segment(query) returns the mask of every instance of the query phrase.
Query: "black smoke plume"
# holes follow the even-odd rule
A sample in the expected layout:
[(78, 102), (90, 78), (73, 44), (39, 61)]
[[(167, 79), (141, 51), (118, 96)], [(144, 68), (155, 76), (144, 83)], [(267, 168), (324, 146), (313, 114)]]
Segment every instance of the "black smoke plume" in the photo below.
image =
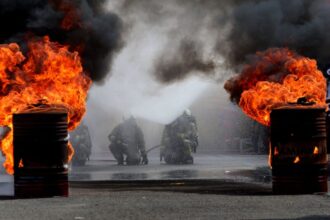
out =
[(105, 1), (101, 0), (5, 0), (0, 0), (0, 24), (1, 30), (0, 39), (0, 43), (6, 43), (15, 42), (19, 43), (21, 47), (26, 49), (26, 40), (32, 36), (36, 37), (48, 35), (52, 41), (56, 41), (70, 46), (70, 50), (78, 50), (82, 58), (82, 62), (85, 70), (89, 74), (93, 81), (101, 82), (105, 78), (111, 67), (111, 61), (115, 53), (119, 51), (123, 45), (122, 34), (122, 21), (116, 14), (103, 10)]
[[(229, 51), (227, 51), (226, 58), (233, 68), (240, 64), (244, 63), (247, 55), (256, 53), (256, 51), (262, 51), (272, 47), (286, 47), (297, 52), (301, 55), (316, 59), (320, 67), (321, 66), (328, 64), (330, 60), (330, 55), (329, 51), (330, 43), (330, 33), (329, 29), (330, 17), (330, 2), (327, 0), (289, 0), (250, 0), (246, 1), (240, 1), (232, 6), (232, 12), (228, 19), (231, 23), (232, 28), (228, 36), (227, 40)], [(218, 41), (218, 49), (222, 54), (221, 48), (223, 41)]]
[[(246, 57), (260, 51), (264, 51), (270, 48), (288, 48), (295, 51), (299, 54), (311, 58), (316, 59), (321, 70), (330, 63), (330, 32), (329, 28), (330, 20), (330, 0), (206, 0), (184, 0), (180, 1), (170, 0), (165, 1), (149, 0), (123, 0), (124, 14), (131, 16), (138, 12), (138, 15), (148, 14), (147, 18), (149, 22), (159, 23), (159, 25), (164, 25), (163, 20), (172, 18), (181, 13), (184, 15), (177, 20), (173, 27), (179, 26), (173, 32), (180, 33), (184, 36), (195, 36), (199, 30), (204, 29), (208, 31), (209, 35), (216, 34), (218, 38), (214, 48), (216, 52), (223, 56), (227, 65), (232, 69), (236, 71), (240, 71), (242, 67), (241, 65), (246, 63)], [(213, 43), (205, 39), (202, 45), (209, 45)], [(210, 22), (203, 22), (205, 17)], [(155, 75), (164, 75), (156, 72)], [(169, 75), (176, 78), (175, 74)], [(131, 19), (139, 21), (139, 19)], [(226, 28), (230, 26), (228, 30)]]
[(174, 54), (165, 53), (161, 57), (155, 64), (155, 72), (156, 76), (161, 82), (165, 83), (169, 83), (186, 78), (190, 73), (195, 71), (197, 72), (203, 73), (203, 75), (213, 73), (214, 67), (215, 69), (215, 64), (210, 60), (204, 60), (200, 52), (202, 50), (197, 43), (193, 41), (189, 40), (182, 40), (177, 50), (175, 50)]

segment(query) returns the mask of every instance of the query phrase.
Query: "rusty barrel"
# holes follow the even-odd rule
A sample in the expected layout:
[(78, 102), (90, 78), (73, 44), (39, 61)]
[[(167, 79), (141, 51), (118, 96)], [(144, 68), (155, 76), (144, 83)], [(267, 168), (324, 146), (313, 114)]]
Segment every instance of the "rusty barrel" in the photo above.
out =
[(294, 107), (286, 107), (275, 109), (271, 113), (271, 159), (273, 192), (276, 194), (298, 194), (322, 192), (327, 192), (327, 167), (328, 163), (327, 158), (326, 129), (326, 115), (325, 108), (302, 107), (296, 106)]
[(30, 112), (15, 114), (13, 116), (13, 134), (14, 156), (14, 185), (15, 197), (19, 198), (36, 197), (68, 196), (68, 126), (67, 113), (63, 111), (56, 111), (50, 110), (41, 112)]

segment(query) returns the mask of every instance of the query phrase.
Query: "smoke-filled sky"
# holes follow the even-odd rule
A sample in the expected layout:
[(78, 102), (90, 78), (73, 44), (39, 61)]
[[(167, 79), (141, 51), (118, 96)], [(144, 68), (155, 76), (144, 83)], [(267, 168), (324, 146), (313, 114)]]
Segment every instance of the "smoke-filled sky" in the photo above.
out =
[(330, 44), (330, 38), (327, 29), (327, 25), (330, 20), (330, 2), (323, 0), (310, 1), (306, 0), (293, 0), (289, 1), (281, 0), (239, 0), (235, 1), (223, 0), (187, 0), (179, 1), (169, 0), (165, 1), (149, 0), (119, 0), (107, 2), (107, 9), (114, 12), (122, 19), (124, 28), (124, 40), (126, 45), (117, 59), (122, 61), (117, 62), (113, 74), (120, 74), (122, 78), (131, 72), (135, 86), (143, 87), (144, 93), (156, 95), (154, 91), (159, 91), (173, 83), (189, 81), (191, 76), (219, 80), (225, 79), (233, 72), (239, 72), (242, 66), (252, 54), (273, 47), (286, 47), (297, 52), (302, 55), (317, 59), (320, 66), (327, 65), (330, 55), (327, 49)]
[(31, 35), (39, 36), (50, 35), (51, 40), (69, 44), (71, 49), (81, 51), (84, 66), (95, 82), (104, 80), (106, 74), (111, 74), (111, 64), (123, 48), (154, 33), (160, 36), (151, 43), (160, 50), (152, 57), (152, 64), (149, 71), (158, 81), (168, 84), (178, 80), (182, 80), (191, 75), (204, 75), (219, 78), (219, 68), (228, 67), (237, 71), (248, 55), (273, 47), (286, 47), (297, 52), (302, 55), (317, 59), (320, 65), (326, 65), (330, 57), (327, 49), (330, 44), (330, 37), (327, 29), (330, 18), (330, 4), (328, 0), (234, 0), (184, 0), (180, 1), (170, 0), (163, 1), (151, 0), (47, 0), (0, 0), (0, 22), (2, 29), (0, 39), (1, 44), (18, 40), (23, 46), (26, 39)]
[[(214, 46), (201, 43), (206, 35), (205, 28), (197, 31), (190, 19), (184, 17), (189, 16), (188, 9), (177, 7), (175, 2), (162, 5), (155, 1), (136, 2), (118, 1), (109, 3), (109, 9), (118, 13), (125, 25), (124, 36), (125, 46), (114, 61), (112, 76), (103, 87), (93, 87), (90, 97), (99, 100), (100, 105), (104, 105), (123, 113), (123, 115), (130, 113), (142, 118), (164, 124), (169, 123), (191, 105), (196, 98), (211, 85), (215, 83), (213, 78), (216, 74), (217, 65), (221, 65), (222, 59), (212, 59), (216, 56), (210, 49)], [(196, 30), (194, 37), (190, 36), (192, 28)], [(212, 41), (215, 45), (215, 39), (206, 39)], [(165, 12), (156, 12), (163, 9)], [(178, 23), (181, 19), (183, 24)], [(206, 75), (212, 78), (203, 77)], [(144, 4), (149, 6), (144, 8)]]
[(124, 44), (122, 38), (123, 27), (122, 20), (119, 16), (105, 8), (106, 0), (0, 0), (0, 24), (1, 28), (0, 43), (6, 43), (15, 42), (19, 43), (21, 47), (25, 48), (27, 40), (33, 38), (48, 35), (52, 41), (56, 41), (62, 44), (69, 45), (71, 50), (76, 50), (80, 52), (85, 70), (91, 77), (94, 82), (102, 82), (111, 69), (111, 65), (114, 54), (121, 49)]
[[(107, 10), (113, 12), (121, 19), (123, 27), (122, 32), (124, 46), (115, 58), (111, 74), (104, 85), (93, 87), (89, 97), (93, 100), (93, 107), (89, 106), (89, 112), (96, 105), (106, 109), (111, 115), (115, 111), (117, 119), (131, 113), (148, 120), (163, 124), (168, 123), (181, 113), (185, 108), (189, 108), (204, 93), (215, 84), (220, 82), (218, 98), (223, 98), (222, 82), (234, 74), (239, 73), (250, 56), (271, 47), (286, 47), (304, 56), (315, 58), (318, 62), (320, 67), (326, 66), (330, 58), (330, 54), (327, 49), (330, 44), (330, 37), (327, 30), (327, 25), (330, 20), (330, 2), (325, 0), (289, 0), (184, 0), (180, 1), (170, 0), (165, 1), (151, 0), (118, 0), (107, 2)], [(209, 108), (204, 105), (199, 108)], [(210, 106), (215, 105), (210, 102)]]
[[(24, 48), (26, 37), (49, 35), (51, 39), (70, 45), (70, 50), (80, 50), (84, 67), (95, 83), (89, 95), (88, 121), (92, 121), (91, 116), (105, 117), (95, 113), (95, 108), (103, 109), (104, 114), (114, 114), (117, 119), (128, 114), (134, 114), (141, 118), (163, 124), (168, 123), (181, 113), (185, 108), (189, 108), (210, 87), (229, 78), (232, 74), (239, 73), (249, 56), (272, 47), (287, 47), (302, 55), (317, 59), (319, 67), (327, 66), (330, 59), (329, 47), (330, 43), (330, 35), (327, 29), (330, 21), (330, 2), (326, 0), (186, 0), (179, 1), (173, 0), (160, 1), (156, 0), (37, 0), (0, 0), (0, 24), (1, 28), (0, 43), (17, 42)], [(219, 84), (219, 98), (223, 96), (223, 87)], [(199, 108), (208, 108), (204, 105)], [(115, 120), (117, 124), (121, 120)]]
[[(165, 53), (155, 59), (155, 74), (166, 82), (176, 79), (182, 79), (182, 68), (186, 75), (196, 70), (209, 74), (218, 56), (224, 57), (226, 63), (237, 70), (237, 66), (244, 63), (247, 56), (256, 52), (265, 50), (271, 47), (286, 47), (308, 57), (317, 59), (319, 63), (323, 65), (328, 63), (330, 59), (328, 49), (330, 42), (328, 27), (330, 20), (330, 2), (326, 0), (289, 0), (239, 0), (235, 1), (229, 0), (190, 0), (176, 1), (172, 0), (162, 1), (151, 0), (145, 1), (128, 0), (124, 1), (115, 1), (120, 15), (133, 26), (140, 23), (161, 28), (168, 28), (165, 34), (168, 40)], [(189, 61), (196, 59), (193, 66)], [(209, 68), (196, 68), (196, 66), (203, 66)], [(177, 74), (171, 72), (172, 67)], [(185, 55), (186, 59), (182, 59)]]

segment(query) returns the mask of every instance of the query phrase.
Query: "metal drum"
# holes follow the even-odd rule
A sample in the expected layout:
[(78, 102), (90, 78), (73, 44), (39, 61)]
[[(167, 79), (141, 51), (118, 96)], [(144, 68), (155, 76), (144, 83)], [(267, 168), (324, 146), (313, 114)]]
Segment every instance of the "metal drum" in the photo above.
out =
[[(330, 152), (330, 113), (328, 110), (326, 119), (327, 127), (327, 152)], [(328, 106), (328, 109), (330, 109), (330, 106)]]
[(42, 112), (30, 112), (15, 114), (13, 116), (13, 133), (14, 155), (14, 183), (15, 197), (21, 198), (32, 197), (68, 196), (68, 127), (67, 112), (50, 109)]
[(328, 162), (327, 157), (326, 130), (326, 115), (325, 108), (318, 108), (297, 106), (274, 109), (271, 113), (271, 159), (273, 186), (273, 192), (277, 194), (299, 194), (321, 192), (327, 192), (327, 166)]

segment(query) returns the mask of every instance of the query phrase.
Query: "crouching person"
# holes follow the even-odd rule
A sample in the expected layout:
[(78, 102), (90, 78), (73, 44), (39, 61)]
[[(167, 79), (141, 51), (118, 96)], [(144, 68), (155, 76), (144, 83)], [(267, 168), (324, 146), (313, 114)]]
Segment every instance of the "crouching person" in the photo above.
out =
[(111, 143), (110, 142), (109, 148), (111, 152), (117, 161), (118, 165), (131, 165), (148, 164), (148, 160), (145, 148), (145, 143), (143, 134), (142, 130), (138, 125), (134, 117), (130, 117), (115, 127), (108, 137)]
[(161, 161), (163, 159), (168, 164), (193, 164), (193, 158), (192, 153), (196, 152), (198, 145), (198, 138), (196, 121), (194, 117), (189, 113), (191, 112), (185, 109), (184, 113), (171, 123), (165, 126), (162, 137), (162, 144), (161, 142), (162, 147), (160, 157)]

